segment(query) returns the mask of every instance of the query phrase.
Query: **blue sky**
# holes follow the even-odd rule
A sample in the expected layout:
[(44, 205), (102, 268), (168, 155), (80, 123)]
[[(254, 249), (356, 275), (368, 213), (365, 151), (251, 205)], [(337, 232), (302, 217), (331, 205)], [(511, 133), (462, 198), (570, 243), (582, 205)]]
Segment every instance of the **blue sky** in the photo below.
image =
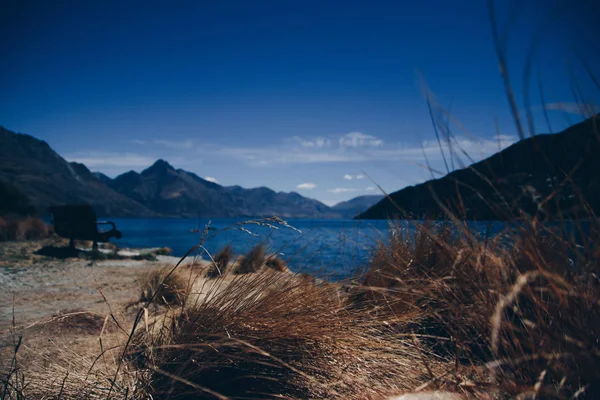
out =
[[(142, 170), (159, 158), (225, 185), (267, 186), (276, 190), (295, 191), (331, 204), (362, 194), (378, 193), (375, 182), (390, 192), (431, 177), (423, 152), (434, 169), (445, 169), (428, 114), (421, 84), (425, 81), (440, 106), (450, 110), (456, 141), (476, 160), (517, 140), (506, 99), (491, 36), (488, 3), (482, 0), (366, 1), (95, 1), (51, 1), (0, 0), (0, 125), (43, 139), (68, 160), (79, 161), (110, 176), (131, 170)], [(569, 82), (577, 82), (587, 103), (599, 95), (575, 53), (593, 70), (598, 71), (599, 42), (595, 40), (597, 7), (592, 0), (566, 1), (495, 1), (500, 27), (510, 24), (507, 36), (507, 58), (521, 114), (531, 108), (539, 131), (546, 132), (537, 82), (542, 80), (553, 131), (582, 119)], [(522, 84), (527, 55), (532, 54), (530, 84)], [(523, 99), (524, 85), (532, 92), (528, 108)]]

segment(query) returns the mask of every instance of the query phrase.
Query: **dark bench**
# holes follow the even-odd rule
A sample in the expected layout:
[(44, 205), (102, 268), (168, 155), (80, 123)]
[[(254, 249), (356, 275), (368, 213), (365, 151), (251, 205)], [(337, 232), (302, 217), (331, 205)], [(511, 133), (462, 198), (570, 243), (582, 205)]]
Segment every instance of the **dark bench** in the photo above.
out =
[[(97, 216), (93, 209), (88, 205), (66, 205), (62, 206), (49, 207), (49, 211), (53, 214), (53, 223), (55, 232), (60, 236), (70, 239), (70, 247), (74, 248), (74, 240), (88, 240), (93, 242), (93, 248), (96, 249), (98, 242), (108, 242), (110, 238), (114, 237), (118, 239), (122, 237), (121, 232), (117, 230), (115, 224), (110, 221), (97, 221)], [(112, 229), (101, 231), (98, 229), (98, 225), (111, 225)]]

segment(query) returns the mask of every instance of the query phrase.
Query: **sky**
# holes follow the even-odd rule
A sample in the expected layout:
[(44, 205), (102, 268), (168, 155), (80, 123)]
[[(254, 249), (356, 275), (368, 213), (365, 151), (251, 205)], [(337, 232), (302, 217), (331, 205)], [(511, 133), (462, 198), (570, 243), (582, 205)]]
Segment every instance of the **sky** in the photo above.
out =
[[(232, 1), (0, 0), (0, 126), (40, 138), (68, 160), (81, 162), (112, 177), (130, 170), (140, 171), (160, 159), (223, 185), (266, 186), (279, 191), (294, 191), (330, 204), (360, 195), (394, 191), (486, 157), (519, 139), (508, 105), (491, 28), (488, 0), (356, 1)], [(596, 17), (600, 10), (594, 1), (502, 0), (493, 4), (519, 114), (533, 116), (536, 133), (556, 132), (583, 118), (579, 100), (596, 105), (600, 89), (587, 72), (600, 72), (600, 45)], [(453, 136), (452, 149), (463, 149), (470, 157), (443, 162), (450, 149), (438, 144), (428, 109), (429, 97), (436, 122), (448, 121)]]

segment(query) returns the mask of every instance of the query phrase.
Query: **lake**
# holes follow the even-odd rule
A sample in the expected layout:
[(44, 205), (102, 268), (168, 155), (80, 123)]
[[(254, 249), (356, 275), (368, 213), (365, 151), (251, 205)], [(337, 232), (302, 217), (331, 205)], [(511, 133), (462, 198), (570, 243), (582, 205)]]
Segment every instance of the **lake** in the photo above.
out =
[[(211, 226), (216, 230), (209, 230), (202, 245), (213, 255), (227, 244), (231, 244), (236, 254), (243, 254), (259, 243), (263, 243), (269, 253), (278, 253), (281, 258), (287, 261), (292, 270), (310, 273), (319, 276), (326, 276), (330, 279), (337, 279), (348, 276), (352, 271), (366, 263), (374, 243), (379, 239), (385, 239), (388, 235), (388, 221), (324, 220), (287, 220), (288, 224), (293, 228), (272, 224), (276, 228), (254, 224), (234, 225), (249, 219), (211, 219)], [(185, 219), (129, 219), (111, 218), (123, 235), (122, 239), (112, 241), (120, 247), (171, 247), (174, 256), (182, 256), (200, 241), (203, 232), (192, 233), (192, 229), (204, 229), (209, 220)], [(205, 253), (202, 258), (209, 259)]]
[[(243, 254), (259, 243), (263, 243), (270, 253), (276, 253), (289, 264), (290, 268), (296, 272), (304, 272), (334, 280), (340, 279), (348, 276), (368, 262), (370, 252), (377, 240), (383, 240), (389, 237), (389, 226), (386, 220), (287, 220), (291, 228), (279, 225), (275, 228), (256, 224), (234, 225), (249, 219), (212, 219), (211, 226), (216, 229), (208, 232), (202, 245), (213, 255), (227, 244), (231, 244), (236, 254)], [(182, 219), (112, 219), (123, 234), (122, 239), (113, 242), (121, 247), (171, 247), (174, 256), (182, 256), (190, 249), (199, 243), (203, 232), (192, 233), (191, 229), (203, 229), (210, 220)], [(412, 223), (404, 220), (401, 225), (407, 229), (411, 229)], [(492, 231), (497, 229), (503, 224), (495, 223)], [(203, 253), (202, 258), (208, 259), (207, 255)], [(480, 224), (479, 229), (486, 228)]]

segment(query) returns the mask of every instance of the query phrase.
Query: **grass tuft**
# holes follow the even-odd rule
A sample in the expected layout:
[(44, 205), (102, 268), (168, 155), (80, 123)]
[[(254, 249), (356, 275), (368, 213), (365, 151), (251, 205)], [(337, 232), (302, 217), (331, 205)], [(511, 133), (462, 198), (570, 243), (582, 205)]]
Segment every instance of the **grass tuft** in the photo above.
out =
[(173, 268), (168, 266), (153, 269), (140, 277), (140, 284), (141, 288), (140, 301), (145, 302), (152, 300), (154, 303), (164, 305), (180, 305), (184, 304), (187, 294), (188, 280), (177, 271), (169, 274)]
[(290, 272), (290, 271), (285, 262), (275, 254), (269, 254), (265, 259), (264, 265), (268, 268), (275, 271), (280, 272)]
[(216, 278), (224, 275), (227, 271), (228, 266), (234, 255), (233, 248), (229, 245), (227, 245), (218, 252), (213, 258), (214, 263), (211, 263), (208, 267), (205, 276), (210, 279)]
[(244, 257), (240, 257), (237, 267), (233, 271), (233, 273), (238, 275), (243, 274), (255, 273), (264, 265), (265, 261), (265, 257), (266, 253), (264, 245), (260, 244), (249, 251)]

